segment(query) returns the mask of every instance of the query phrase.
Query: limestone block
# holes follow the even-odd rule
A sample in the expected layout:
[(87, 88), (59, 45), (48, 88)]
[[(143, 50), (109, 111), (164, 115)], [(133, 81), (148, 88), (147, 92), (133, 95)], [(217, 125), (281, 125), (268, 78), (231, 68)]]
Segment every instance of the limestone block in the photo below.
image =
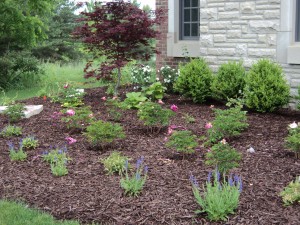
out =
[(213, 35), (209, 34), (210, 35), (201, 35), (200, 38), (200, 45), (203, 47), (209, 47), (213, 45)]
[(230, 56), (234, 56), (235, 54), (235, 49), (233, 48), (208, 48), (208, 55), (219, 56), (225, 56), (223, 55)]
[(267, 38), (267, 43), (271, 46), (275, 46), (276, 44), (277, 35), (275, 34), (269, 34)]
[(254, 14), (255, 12), (255, 2), (251, 1), (253, 2), (249, 1), (251, 2), (244, 2), (240, 3), (240, 9), (241, 13), (250, 14)]
[[(26, 106), (25, 107), (25, 112), (24, 110), (25, 118), (30, 118), (31, 116), (39, 114), (43, 109), (43, 105), (28, 105)], [(6, 110), (7, 106), (0, 106), (0, 113), (3, 113), (4, 110)]]
[(218, 18), (221, 20), (228, 19), (239, 19), (240, 13), (236, 11), (235, 12), (231, 11), (233, 12), (222, 12), (218, 14)]
[(208, 26), (200, 26), (200, 33), (208, 33), (209, 29), (208, 31)]
[(265, 43), (267, 43), (267, 35), (265, 34), (259, 34), (258, 37), (258, 42)]
[(265, 10), (263, 14), (265, 19), (279, 19), (280, 17), (280, 10)]
[(274, 33), (279, 30), (279, 21), (250, 21), (249, 24), (250, 30), (256, 33)]
[(214, 21), (209, 23), (209, 28), (212, 29), (216, 29), (220, 30), (229, 29), (231, 27), (231, 23), (228, 21)]
[(256, 57), (259, 58), (263, 57), (274, 58), (276, 57), (276, 49), (271, 49), (249, 48), (248, 51), (248, 56)]
[(226, 40), (226, 36), (224, 35), (214, 35), (213, 39), (215, 43), (216, 42), (225, 42)]
[(225, 3), (225, 10), (228, 11), (234, 11), (239, 10), (239, 3)]
[(247, 44), (237, 44), (236, 47), (236, 51), (235, 51), (238, 56), (246, 56), (247, 54)]
[(212, 19), (216, 20), (218, 17), (217, 18), (218, 14), (217, 8), (202, 8), (204, 9), (200, 9), (200, 18), (203, 19), (207, 19), (212, 20)]
[(240, 38), (241, 36), (241, 30), (228, 30), (227, 33), (227, 37), (230, 38)]

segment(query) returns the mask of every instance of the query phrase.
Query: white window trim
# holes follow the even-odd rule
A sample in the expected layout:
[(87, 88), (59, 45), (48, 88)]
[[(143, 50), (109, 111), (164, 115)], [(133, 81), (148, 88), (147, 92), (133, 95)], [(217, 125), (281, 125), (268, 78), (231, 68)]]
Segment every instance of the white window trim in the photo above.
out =
[(200, 41), (198, 40), (179, 40), (179, 8), (180, 10), (179, 4), (179, 0), (169, 0), (168, 3), (168, 24), (167, 45), (167, 56), (174, 57), (186, 57), (188, 52), (188, 57), (199, 57), (200, 53)]

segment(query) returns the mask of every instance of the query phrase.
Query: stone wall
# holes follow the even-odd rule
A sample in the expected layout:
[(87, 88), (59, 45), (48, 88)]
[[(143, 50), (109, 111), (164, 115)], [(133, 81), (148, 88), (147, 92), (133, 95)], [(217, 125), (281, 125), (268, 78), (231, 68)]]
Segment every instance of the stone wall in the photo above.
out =
[[(223, 62), (243, 60), (245, 67), (248, 68), (256, 61), (261, 58), (267, 58), (277, 61), (278, 51), (277, 45), (278, 35), (281, 31), (281, 9), (282, 1), (289, 1), (287, 0), (258, 0), (254, 1), (234, 0), (200, 0), (200, 37), (198, 45), (199, 47), (199, 55), (205, 58), (215, 72)], [(175, 67), (182, 58), (167, 57), (167, 50), (168, 26), (166, 22), (160, 28), (163, 33), (163, 35), (157, 44), (161, 54), (157, 56), (157, 69), (166, 64)], [(287, 79), (292, 88), (291, 92), (292, 96), (297, 94), (297, 88), (300, 84), (300, 65), (293, 65), (285, 63), (280, 63), (283, 67)], [(156, 7), (168, 8), (168, 0), (156, 0)], [(166, 13), (166, 20), (168, 16)]]

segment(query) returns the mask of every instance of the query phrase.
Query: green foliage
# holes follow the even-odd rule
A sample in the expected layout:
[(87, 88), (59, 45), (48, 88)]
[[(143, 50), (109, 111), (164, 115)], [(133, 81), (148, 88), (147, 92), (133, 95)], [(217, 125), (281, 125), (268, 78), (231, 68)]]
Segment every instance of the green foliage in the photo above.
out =
[(179, 75), (179, 71), (175, 69), (170, 67), (171, 66), (164, 66), (160, 68), (159, 72), (162, 79), (162, 81), (163, 85), (167, 88), (166, 91), (168, 93), (172, 93), (174, 92), (174, 88), (173, 86)]
[(248, 126), (246, 114), (247, 113), (246, 111), (242, 111), (242, 107), (241, 105), (237, 105), (235, 106), (225, 110), (218, 109), (214, 109), (215, 114), (215, 118), (213, 122), (212, 121), (212, 126), (213, 127), (208, 130), (208, 138), (210, 143), (216, 143), (216, 142), (221, 140), (221, 139), (240, 135), (240, 132), (247, 128)]
[(297, 109), (300, 109), (300, 86), (298, 86), (298, 96), (294, 97), (298, 100), (297, 105)]
[(12, 89), (19, 89), (30, 88), (38, 86), (41, 82), (41, 76), (44, 72), (39, 65), (40, 65), (37, 59), (30, 55), (30, 52), (9, 52), (0, 57), (0, 87), (5, 90)]
[(155, 74), (153, 69), (148, 65), (136, 65), (131, 67), (131, 82), (142, 86), (147, 86), (154, 82), (155, 80)]
[(212, 173), (210, 172), (208, 176), (208, 180), (206, 183), (206, 187), (203, 187), (203, 192), (201, 195), (199, 185), (195, 178), (191, 175), (190, 179), (192, 183), (192, 188), (194, 196), (197, 202), (201, 209), (196, 211), (196, 213), (200, 213), (205, 212), (209, 220), (213, 221), (217, 221), (221, 220), (226, 221), (229, 214), (234, 214), (234, 211), (238, 206), (240, 194), (242, 190), (242, 181), (240, 177), (235, 175), (233, 179), (232, 175), (229, 176), (228, 183), (225, 179), (221, 184), (220, 179), (220, 173), (217, 171), (215, 171), (214, 176), (214, 181), (211, 181)]
[(51, 171), (54, 176), (64, 176), (68, 174), (68, 170), (66, 166), (66, 161), (59, 161), (57, 160), (50, 164), (51, 168)]
[(145, 126), (155, 127), (154, 126), (160, 127), (167, 126), (169, 123), (170, 118), (176, 114), (172, 111), (168, 109), (164, 109), (157, 103), (149, 102), (145, 102), (141, 104), (137, 113), (139, 120), (143, 121)]
[(63, 88), (58, 96), (53, 96), (52, 99), (53, 102), (59, 102), (61, 103), (63, 107), (70, 108), (77, 107), (83, 105), (83, 97), (85, 94), (85, 93), (72, 86), (71, 87), (68, 83), (64, 85), (64, 88)]
[(22, 144), (23, 148), (28, 149), (35, 149), (38, 145), (38, 140), (36, 140), (33, 136), (29, 136), (22, 139)]
[(241, 154), (237, 152), (237, 150), (231, 147), (228, 143), (223, 143), (221, 142), (216, 144), (211, 147), (209, 152), (206, 153), (205, 157), (206, 159), (205, 164), (210, 166), (217, 167), (221, 173), (226, 173), (231, 169), (239, 166), (239, 162), (241, 159)]
[(295, 128), (289, 128), (289, 133), (287, 137), (285, 139), (285, 146), (291, 150), (297, 153), (300, 153), (300, 128), (297, 124)]
[(22, 161), (26, 160), (27, 156), (27, 153), (23, 151), (23, 147), (21, 142), (20, 141), (20, 145), (18, 150), (15, 150), (13, 143), (9, 141), (8, 143), (9, 147), (9, 156), (12, 161)]
[(9, 126), (4, 127), (0, 134), (1, 136), (5, 137), (20, 136), (22, 133), (22, 129), (21, 127), (8, 125)]
[(162, 82), (158, 82), (160, 81), (156, 82), (147, 87), (143, 87), (142, 90), (146, 97), (150, 98), (153, 101), (158, 100), (163, 98), (164, 94), (164, 93), (166, 89), (161, 83)]
[(183, 130), (185, 131), (176, 131), (172, 133), (166, 144), (167, 147), (174, 148), (179, 152), (182, 152), (188, 154), (193, 153), (195, 152), (195, 148), (198, 146), (197, 137), (196, 135), (193, 135), (191, 131)]
[(114, 99), (108, 99), (105, 104), (107, 107), (107, 111), (109, 115), (110, 118), (115, 121), (119, 121), (121, 119), (122, 115), (122, 113), (118, 110), (121, 110), (121, 104), (119, 100), (120, 99), (114, 98), (116, 99), (112, 98)]
[(182, 118), (185, 119), (186, 123), (195, 123), (195, 118), (187, 113), (184, 113)]
[(259, 112), (271, 112), (287, 104), (288, 104), (290, 96), (290, 88), (285, 79), (280, 65), (267, 59), (260, 59), (257, 63), (253, 64), (245, 79), (245, 87), (244, 91), (245, 101), (246, 106)]
[[(123, 174), (126, 170), (125, 165), (126, 161), (130, 160), (128, 159), (129, 158), (120, 154), (122, 153), (118, 152), (112, 152), (109, 157), (106, 158), (101, 160), (105, 168), (109, 175), (111, 175), (115, 173), (118, 173), (119, 175)], [(130, 167), (130, 165), (127, 166)]]
[(6, 92), (3, 90), (2, 91), (2, 96), (0, 98), (0, 105), (3, 106), (7, 106), (15, 104), (15, 99), (17, 98), (17, 94), (15, 97), (11, 97), (7, 96)]
[(118, 124), (114, 124), (100, 120), (91, 123), (87, 128), (85, 133), (84, 134), (92, 145), (101, 145), (105, 144), (110, 143), (117, 139), (122, 139), (126, 137), (122, 127)]
[(122, 108), (129, 109), (138, 109), (140, 105), (141, 102), (144, 102), (148, 99), (140, 92), (130, 92), (126, 94), (126, 98), (121, 105)]
[(242, 62), (229, 62), (221, 65), (217, 73), (212, 82), (211, 87), (213, 97), (220, 100), (227, 100), (228, 98), (232, 98), (240, 96), (242, 91), (243, 91), (245, 84), (245, 69), (243, 66)]
[(280, 192), (280, 196), (281, 196), (285, 206), (288, 206), (295, 203), (295, 202), (300, 203), (300, 177), (297, 177), (295, 181), (291, 181), (284, 189), (284, 190)]
[(21, 104), (19, 103), (17, 104), (10, 105), (4, 110), (3, 114), (7, 116), (8, 117), (10, 122), (16, 122), (20, 120), (21, 118), (25, 116), (24, 112), (25, 108), (24, 104)]
[(212, 76), (212, 72), (207, 63), (202, 57), (197, 59), (193, 59), (185, 65), (180, 65), (179, 70), (180, 68), (180, 74), (174, 85), (174, 89), (187, 97), (191, 97), (194, 102), (200, 103), (205, 102), (206, 99), (211, 96), (211, 83), (213, 78)]
[(62, 110), (63, 115), (64, 115), (61, 119), (61, 121), (65, 122), (68, 129), (76, 128), (83, 129), (93, 121), (95, 120), (93, 113), (88, 105), (85, 107), (81, 107), (74, 110), (75, 114), (71, 116), (71, 115), (66, 114), (67, 110)]
[(136, 167), (136, 171), (131, 178), (128, 174), (128, 161), (125, 162), (125, 177), (122, 177), (120, 181), (120, 184), (121, 186), (124, 190), (126, 195), (135, 196), (135, 197), (139, 195), (145, 183), (147, 178), (148, 168), (147, 166), (143, 167), (143, 157), (141, 157), (141, 158), (137, 160)]

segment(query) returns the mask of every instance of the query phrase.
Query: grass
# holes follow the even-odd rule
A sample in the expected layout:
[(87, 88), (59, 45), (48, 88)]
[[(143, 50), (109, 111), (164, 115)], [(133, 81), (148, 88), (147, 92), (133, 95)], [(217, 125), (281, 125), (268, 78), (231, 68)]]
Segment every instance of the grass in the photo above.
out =
[(77, 221), (72, 220), (68, 221), (66, 220), (64, 221), (60, 221), (56, 220), (50, 215), (41, 211), (34, 209), (29, 209), (25, 204), (21, 203), (13, 202), (4, 200), (0, 200), (0, 225), (42, 225), (40, 224), (47, 225), (79, 225), (81, 224)]

